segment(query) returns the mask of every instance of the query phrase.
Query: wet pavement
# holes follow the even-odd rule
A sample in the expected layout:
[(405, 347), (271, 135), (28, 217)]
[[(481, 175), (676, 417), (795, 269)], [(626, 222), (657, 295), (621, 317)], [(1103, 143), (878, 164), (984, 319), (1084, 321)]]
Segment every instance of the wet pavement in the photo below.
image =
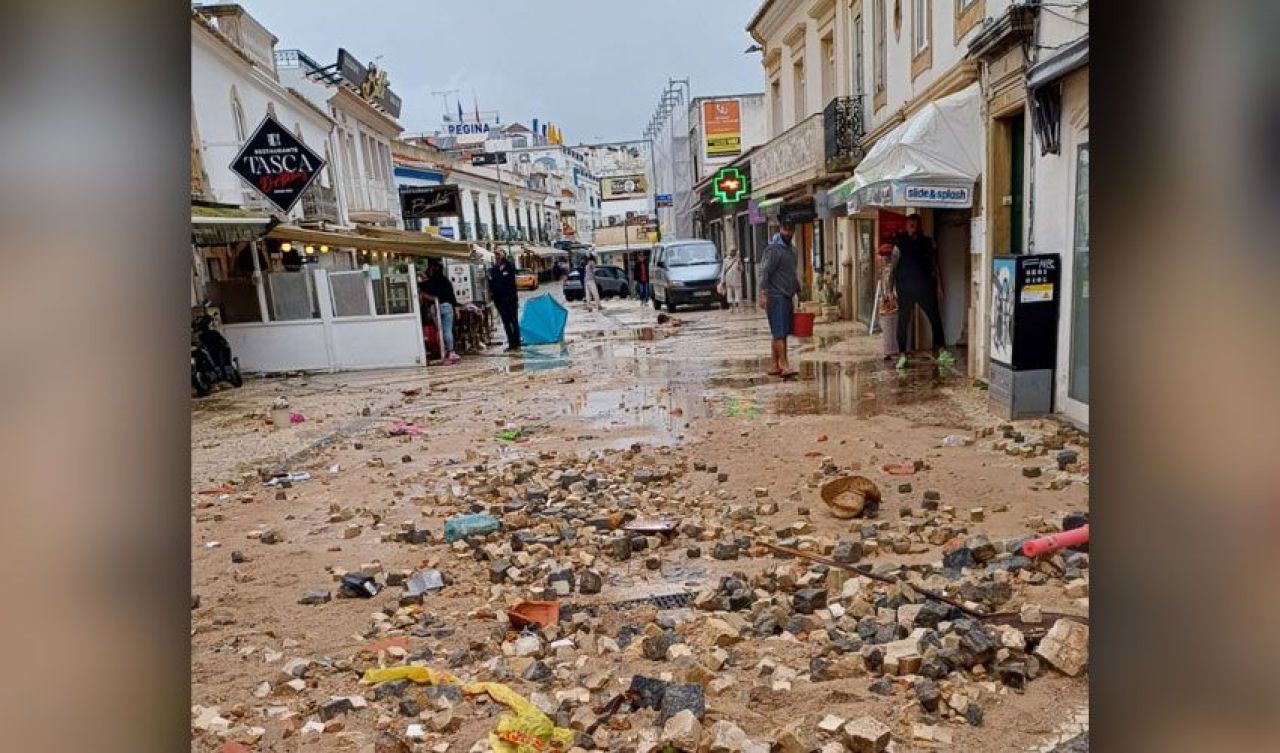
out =
[[(675, 503), (660, 514), (679, 516), (686, 500), (712, 494), (729, 509), (751, 510), (761, 488), (779, 505), (760, 522), (775, 532), (812, 527), (823, 536), (843, 536), (848, 524), (832, 521), (814, 495), (812, 477), (830, 455), (839, 466), (876, 474), (882, 465), (929, 457), (929, 482), (959, 507), (998, 493), (1014, 507), (990, 532), (1006, 536), (1022, 529), (1025, 514), (1055, 512), (1062, 503), (1019, 484), (1021, 460), (980, 456), (970, 449), (936, 451), (941, 436), (992, 425), (982, 409), (986, 397), (961, 370), (941, 370), (925, 358), (900, 371), (879, 356), (880, 339), (851, 324), (822, 327), (813, 339), (791, 341), (797, 379), (767, 377), (768, 331), (759, 312), (681, 311), (673, 320), (625, 299), (591, 312), (571, 303), (565, 343), (506, 354), (499, 347), (450, 366), (249, 380), (243, 389), (193, 402), (193, 484), (206, 490), (193, 504), (217, 506), (201, 514), (194, 547), (193, 584), (215, 606), (303, 641), (312, 653), (329, 651), (338, 638), (362, 629), (363, 611), (334, 607), (328, 613), (292, 606), (299, 587), (325, 579), (325, 568), (375, 561), (390, 567), (416, 567), (426, 550), (395, 546), (373, 534), (388, 523), (419, 517), (437, 528), (442, 510), (405, 500), (453, 500), (466, 493), (455, 475), (479, 462), (496, 469), (519, 469), (532, 458), (601, 458), (600, 450), (653, 454), (661, 464), (718, 464), (719, 472), (691, 474), (661, 493)], [(596, 604), (621, 610), (645, 600), (679, 620), (692, 617), (688, 596), (736, 572), (754, 573), (776, 562), (768, 558), (715, 559), (709, 539), (698, 556), (664, 550), (655, 566), (609, 567)], [(236, 697), (260, 682), (259, 673), (218, 654), (223, 637), (202, 613), (193, 692), (200, 699)], [(261, 467), (306, 469), (320, 478), (287, 493), (287, 505), (266, 494), (221, 495), (223, 485), (252, 484)], [(1067, 683), (1047, 681), (1035, 695), (999, 701), (1018, 705), (1002, 719), (995, 704), (985, 736), (1018, 729), (1010, 720), (1055, 704)], [(259, 584), (229, 576), (218, 540), (255, 548)], [(476, 616), (486, 593), (483, 576), (459, 582), (451, 620), (461, 626)], [(1060, 735), (1051, 741), (1020, 733), (1018, 746), (966, 747), (979, 753), (1013, 749), (1078, 753), (1088, 744)], [(366, 535), (324, 526), (336, 506), (365, 509), (375, 516)], [(307, 418), (297, 426), (273, 427), (268, 406), (280, 395)], [(896, 479), (880, 478), (889, 502), (884, 517), (891, 522), (911, 503)], [(278, 525), (287, 543), (281, 548), (241, 543), (252, 531)], [(421, 435), (388, 437), (388, 429), (397, 422), (410, 423)], [(824, 687), (809, 686), (805, 703), (829, 703)], [(454, 553), (442, 552), (450, 572), (470, 572)], [(280, 617), (281, 604), (306, 625), (306, 630)], [(712, 527), (736, 518), (719, 518), (718, 501), (707, 519)], [(515, 441), (499, 441), (497, 433), (519, 428)], [(841, 694), (840, 705), (867, 701)], [(751, 716), (733, 705), (740, 720)]]

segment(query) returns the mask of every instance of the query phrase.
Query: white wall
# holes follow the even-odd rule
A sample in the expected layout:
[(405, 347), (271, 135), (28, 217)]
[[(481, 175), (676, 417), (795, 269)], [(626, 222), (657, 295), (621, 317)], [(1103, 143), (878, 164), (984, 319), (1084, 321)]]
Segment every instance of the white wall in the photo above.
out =
[(242, 370), (247, 373), (278, 372), (299, 370), (306, 371), (321, 371), (330, 369), (330, 358), (327, 350), (323, 321), (318, 320), (224, 325), (222, 329), (234, 354), (238, 359)]
[(333, 320), (332, 332), (335, 361), (339, 369), (362, 369), (422, 365), (420, 354), (422, 331), (418, 313), (392, 316), (338, 318)]
[(1032, 154), (1035, 161), (1034, 205), (1032, 212), (1030, 253), (1059, 253), (1062, 260), (1058, 341), (1058, 359), (1055, 374), (1055, 403), (1058, 410), (1084, 425), (1088, 425), (1088, 405), (1068, 398), (1072, 333), (1072, 307), (1074, 287), (1075, 203), (1078, 152), (1080, 145), (1089, 142), (1089, 68), (1085, 67), (1069, 75), (1063, 83), (1061, 135), (1060, 154), (1041, 156), (1037, 145)]
[[(912, 80), (912, 35), (915, 0), (901, 0), (901, 28), (895, 33), (893, 21), (894, 0), (886, 0), (886, 88), (885, 105), (877, 110), (873, 105), (875, 58), (874, 34), (875, 28), (874, 0), (861, 0), (863, 20), (864, 80), (862, 89), (866, 94), (865, 112), (870, 132), (895, 115), (904, 104), (915, 98), (965, 58), (968, 42), (983, 28), (981, 21), (957, 41), (955, 37), (956, 21), (954, 0), (932, 0), (932, 61), (930, 67)], [(1010, 0), (978, 0), (984, 7), (984, 18), (998, 18), (1010, 6)], [(850, 40), (841, 65), (848, 67), (853, 65), (852, 44)], [(852, 8), (846, 7), (843, 12), (852, 19)], [(853, 27), (850, 19), (845, 25), (849, 30)]]
[[(234, 88), (244, 113), (245, 137), (250, 137), (267, 113), (269, 102), (274, 108), (277, 120), (292, 131), (296, 125), (301, 126), (302, 140), (318, 153), (322, 154), (333, 123), (292, 96), (265, 71), (251, 66), (194, 19), (192, 25), (192, 98), (196, 130), (200, 136), (203, 165), (209, 179), (209, 191), (215, 201), (243, 205), (246, 196), (255, 194), (229, 167), (243, 143), (237, 136), (232, 112), (232, 92)], [(301, 218), (301, 205), (294, 208), (291, 217)], [(332, 177), (322, 174), (319, 180), (326, 186)]]
[(420, 366), (425, 363), (425, 350), (417, 305), (417, 284), (410, 284), (414, 311), (408, 314), (374, 316), (334, 317), (327, 272), (319, 269), (314, 271), (320, 318), (308, 320), (223, 325), (223, 331), (244, 372), (249, 373), (292, 371), (325, 371)]

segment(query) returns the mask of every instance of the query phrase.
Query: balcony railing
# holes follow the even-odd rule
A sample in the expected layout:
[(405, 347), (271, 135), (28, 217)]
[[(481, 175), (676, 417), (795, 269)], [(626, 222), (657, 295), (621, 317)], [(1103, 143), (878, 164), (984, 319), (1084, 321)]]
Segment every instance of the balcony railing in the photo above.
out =
[(458, 224), (460, 236), (459, 240), (468, 241), (474, 239), (474, 232), (475, 234), (474, 223), (463, 221)]
[(303, 214), (305, 220), (323, 220), (335, 223), (340, 222), (337, 196), (334, 189), (314, 183), (302, 194), (301, 203)]
[(487, 241), (492, 239), (490, 227), (488, 223), (479, 223), (477, 226), (477, 239), (483, 241)]
[(823, 110), (824, 153), (826, 169), (830, 171), (850, 171), (864, 155), (860, 142), (865, 133), (865, 124), (863, 116), (862, 95), (833, 98)]

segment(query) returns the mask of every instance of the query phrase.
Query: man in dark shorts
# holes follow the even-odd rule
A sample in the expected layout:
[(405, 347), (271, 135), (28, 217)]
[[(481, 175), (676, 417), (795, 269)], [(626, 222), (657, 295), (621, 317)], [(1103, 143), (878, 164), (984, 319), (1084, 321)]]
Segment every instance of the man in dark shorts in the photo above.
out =
[(907, 216), (905, 233), (899, 234), (895, 241), (890, 276), (899, 306), (897, 324), (897, 339), (900, 356), (898, 367), (905, 368), (907, 361), (907, 345), (908, 333), (915, 306), (920, 306), (930, 324), (935, 357), (945, 347), (944, 330), (941, 320), (939, 302), (943, 294), (936, 247), (932, 239), (921, 231), (921, 217), (914, 213)]
[(794, 227), (789, 223), (782, 223), (763, 253), (758, 272), (759, 307), (766, 312), (771, 334), (771, 370), (767, 373), (772, 376), (790, 377), (796, 374), (790, 367), (787, 357), (787, 336), (791, 334), (794, 309), (794, 298), (800, 291), (796, 268), (797, 264), (796, 253), (790, 242)]

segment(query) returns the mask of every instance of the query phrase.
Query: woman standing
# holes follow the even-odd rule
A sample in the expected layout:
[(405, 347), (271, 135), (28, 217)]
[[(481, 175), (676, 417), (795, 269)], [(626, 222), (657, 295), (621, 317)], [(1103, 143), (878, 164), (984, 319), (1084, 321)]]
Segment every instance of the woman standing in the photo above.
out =
[(727, 302), (732, 309), (737, 310), (743, 305), (742, 292), (743, 285), (742, 272), (742, 263), (735, 249), (731, 249), (722, 266), (720, 282)]
[(443, 362), (449, 366), (461, 360), (455, 351), (454, 332), (454, 316), (458, 304), (452, 283), (444, 273), (443, 265), (437, 262), (429, 265), (427, 278), (422, 287), (422, 295), (427, 301), (432, 302), (437, 306), (444, 345)]

